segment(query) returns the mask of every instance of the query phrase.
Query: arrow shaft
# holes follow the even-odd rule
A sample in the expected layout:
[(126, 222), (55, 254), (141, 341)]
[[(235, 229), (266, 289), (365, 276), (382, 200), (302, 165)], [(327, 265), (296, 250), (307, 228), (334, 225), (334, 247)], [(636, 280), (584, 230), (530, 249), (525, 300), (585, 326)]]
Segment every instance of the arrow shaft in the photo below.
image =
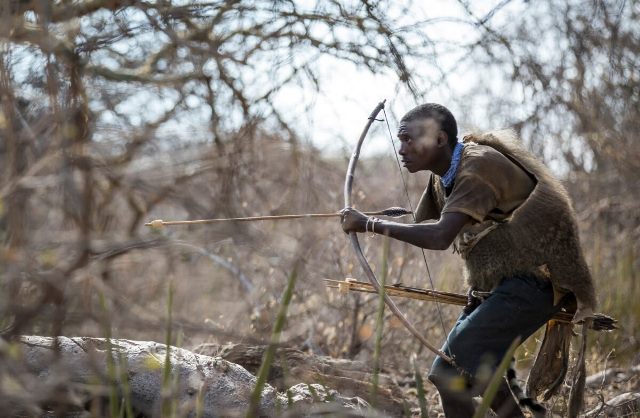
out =
[[(426, 289), (407, 287), (400, 287), (389, 285), (385, 285), (385, 292), (388, 296), (407, 298), (418, 300), (438, 302), (461, 306), (467, 305), (467, 296), (463, 294)], [(379, 292), (369, 283), (359, 281), (347, 280), (341, 281), (337, 280), (325, 279), (327, 287), (340, 289), (338, 290), (342, 292), (351, 291), (369, 293), (375, 294)], [(617, 328), (617, 322), (615, 319), (599, 313), (596, 313), (591, 329), (602, 331), (609, 331)], [(561, 311), (553, 315), (552, 319), (560, 322), (571, 323), (575, 312), (569, 312)]]
[[(342, 216), (339, 212), (332, 212), (330, 213), (291, 214), (283, 215), (268, 215), (248, 217), (220, 218), (195, 220), (162, 221), (161, 220), (145, 223), (145, 226), (155, 226), (160, 225), (164, 226), (175, 225), (189, 225), (204, 224), (228, 222), (249, 222), (254, 221), (299, 219), (312, 218), (325, 218)], [(383, 209), (382, 211), (364, 212), (366, 216), (387, 215)]]

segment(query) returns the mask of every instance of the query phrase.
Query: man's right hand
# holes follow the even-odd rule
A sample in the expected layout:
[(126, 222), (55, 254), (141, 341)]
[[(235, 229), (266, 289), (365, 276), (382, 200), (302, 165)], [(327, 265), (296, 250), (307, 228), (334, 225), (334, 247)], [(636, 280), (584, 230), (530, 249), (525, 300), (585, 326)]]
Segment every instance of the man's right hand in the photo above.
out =
[(346, 207), (340, 211), (341, 215), (341, 225), (345, 233), (356, 232), (366, 232), (366, 225), (368, 217), (361, 212), (355, 209)]

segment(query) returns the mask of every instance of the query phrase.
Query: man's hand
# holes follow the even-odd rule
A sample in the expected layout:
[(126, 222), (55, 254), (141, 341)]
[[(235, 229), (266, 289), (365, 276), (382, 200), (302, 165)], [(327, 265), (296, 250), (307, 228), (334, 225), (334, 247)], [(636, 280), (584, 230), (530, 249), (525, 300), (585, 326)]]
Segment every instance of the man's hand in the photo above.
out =
[(351, 208), (345, 208), (340, 211), (342, 215), (341, 220), (341, 224), (343, 229), (345, 233), (356, 232), (366, 232), (366, 225), (368, 217), (361, 212), (355, 209)]
[[(460, 212), (448, 212), (442, 214), (438, 222), (425, 224), (405, 224), (388, 221), (378, 222), (375, 227), (375, 232), (379, 234), (384, 234), (390, 237), (425, 249), (438, 250), (446, 250), (451, 244), (464, 225), (471, 221), (471, 216)], [(342, 218), (342, 227), (345, 233), (356, 232), (366, 232), (367, 221), (368, 216), (352, 208), (345, 208), (340, 211)]]

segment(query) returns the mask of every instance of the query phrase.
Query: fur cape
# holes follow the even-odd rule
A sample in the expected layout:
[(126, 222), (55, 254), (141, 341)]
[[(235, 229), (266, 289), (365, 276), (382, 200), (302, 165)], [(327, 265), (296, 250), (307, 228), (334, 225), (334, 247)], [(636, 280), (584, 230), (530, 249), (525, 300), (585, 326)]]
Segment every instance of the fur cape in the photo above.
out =
[(577, 302), (576, 322), (592, 316), (596, 306), (596, 298), (592, 279), (581, 249), (575, 213), (565, 188), (533, 155), (521, 147), (514, 132), (509, 130), (502, 130), (479, 135), (466, 135), (462, 141), (489, 146), (500, 152), (535, 178), (536, 184), (528, 198), (514, 210), (506, 222), (496, 224), (492, 230), (477, 241), (466, 256), (466, 266), (469, 284), (476, 289), (489, 291), (497, 285), (500, 279), (522, 273), (540, 274), (540, 267), (545, 266), (546, 274), (558, 294), (573, 293)]
[[(596, 307), (596, 300), (593, 282), (581, 249), (575, 213), (566, 190), (543, 164), (521, 146), (516, 134), (511, 129), (478, 134), (464, 136), (463, 142), (491, 146), (531, 175), (537, 181), (528, 198), (503, 223), (492, 222), (489, 228), (480, 228), (481, 232), (471, 239), (472, 245), (460, 252), (466, 263), (467, 282), (472, 288), (488, 291), (493, 289), (501, 279), (523, 273), (534, 274), (551, 280), (557, 300), (564, 294), (563, 301), (570, 300), (576, 310), (574, 322), (583, 322), (592, 316)], [(546, 400), (559, 390), (569, 368), (569, 349), (572, 333), (572, 325), (550, 321), (547, 325), (544, 339), (539, 349), (527, 382), (527, 395), (535, 399), (542, 391)], [(572, 391), (570, 397), (569, 416), (576, 416), (582, 405), (585, 375), (584, 352), (587, 325), (583, 324), (582, 342), (572, 378)], [(417, 219), (422, 216), (420, 210), (431, 213), (444, 205), (444, 194), (437, 180), (432, 178), (416, 213)]]
[[(575, 213), (566, 189), (532, 154), (522, 148), (515, 133), (509, 129), (477, 135), (466, 135), (463, 140), (489, 146), (500, 152), (535, 178), (536, 184), (528, 198), (515, 210), (506, 222), (498, 224), (475, 244), (465, 259), (469, 283), (473, 285), (487, 285), (500, 278), (509, 277), (520, 272), (539, 273), (541, 266), (545, 266), (546, 275), (551, 281), (555, 293), (572, 295), (576, 310), (573, 322), (583, 322), (577, 356), (570, 379), (571, 387), (568, 416), (576, 418), (582, 407), (586, 372), (584, 359), (586, 344), (587, 321), (592, 317), (596, 306), (596, 296), (592, 278), (582, 252)], [(528, 377), (526, 391), (528, 396), (535, 398), (543, 391), (545, 400), (558, 392), (569, 368), (569, 351), (572, 334), (572, 325), (550, 321), (546, 326), (544, 338)]]

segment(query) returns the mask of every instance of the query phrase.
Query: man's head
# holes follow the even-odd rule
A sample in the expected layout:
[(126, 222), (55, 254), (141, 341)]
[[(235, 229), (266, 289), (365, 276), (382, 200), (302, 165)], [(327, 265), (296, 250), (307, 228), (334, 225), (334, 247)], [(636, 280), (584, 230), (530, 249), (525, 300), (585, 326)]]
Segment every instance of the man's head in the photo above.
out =
[(448, 167), (450, 156), (457, 142), (457, 123), (451, 112), (444, 106), (434, 103), (427, 103), (416, 107), (403, 116), (400, 122), (398, 137), (401, 142), (400, 153), (405, 167), (411, 172), (423, 170), (436, 170)]

